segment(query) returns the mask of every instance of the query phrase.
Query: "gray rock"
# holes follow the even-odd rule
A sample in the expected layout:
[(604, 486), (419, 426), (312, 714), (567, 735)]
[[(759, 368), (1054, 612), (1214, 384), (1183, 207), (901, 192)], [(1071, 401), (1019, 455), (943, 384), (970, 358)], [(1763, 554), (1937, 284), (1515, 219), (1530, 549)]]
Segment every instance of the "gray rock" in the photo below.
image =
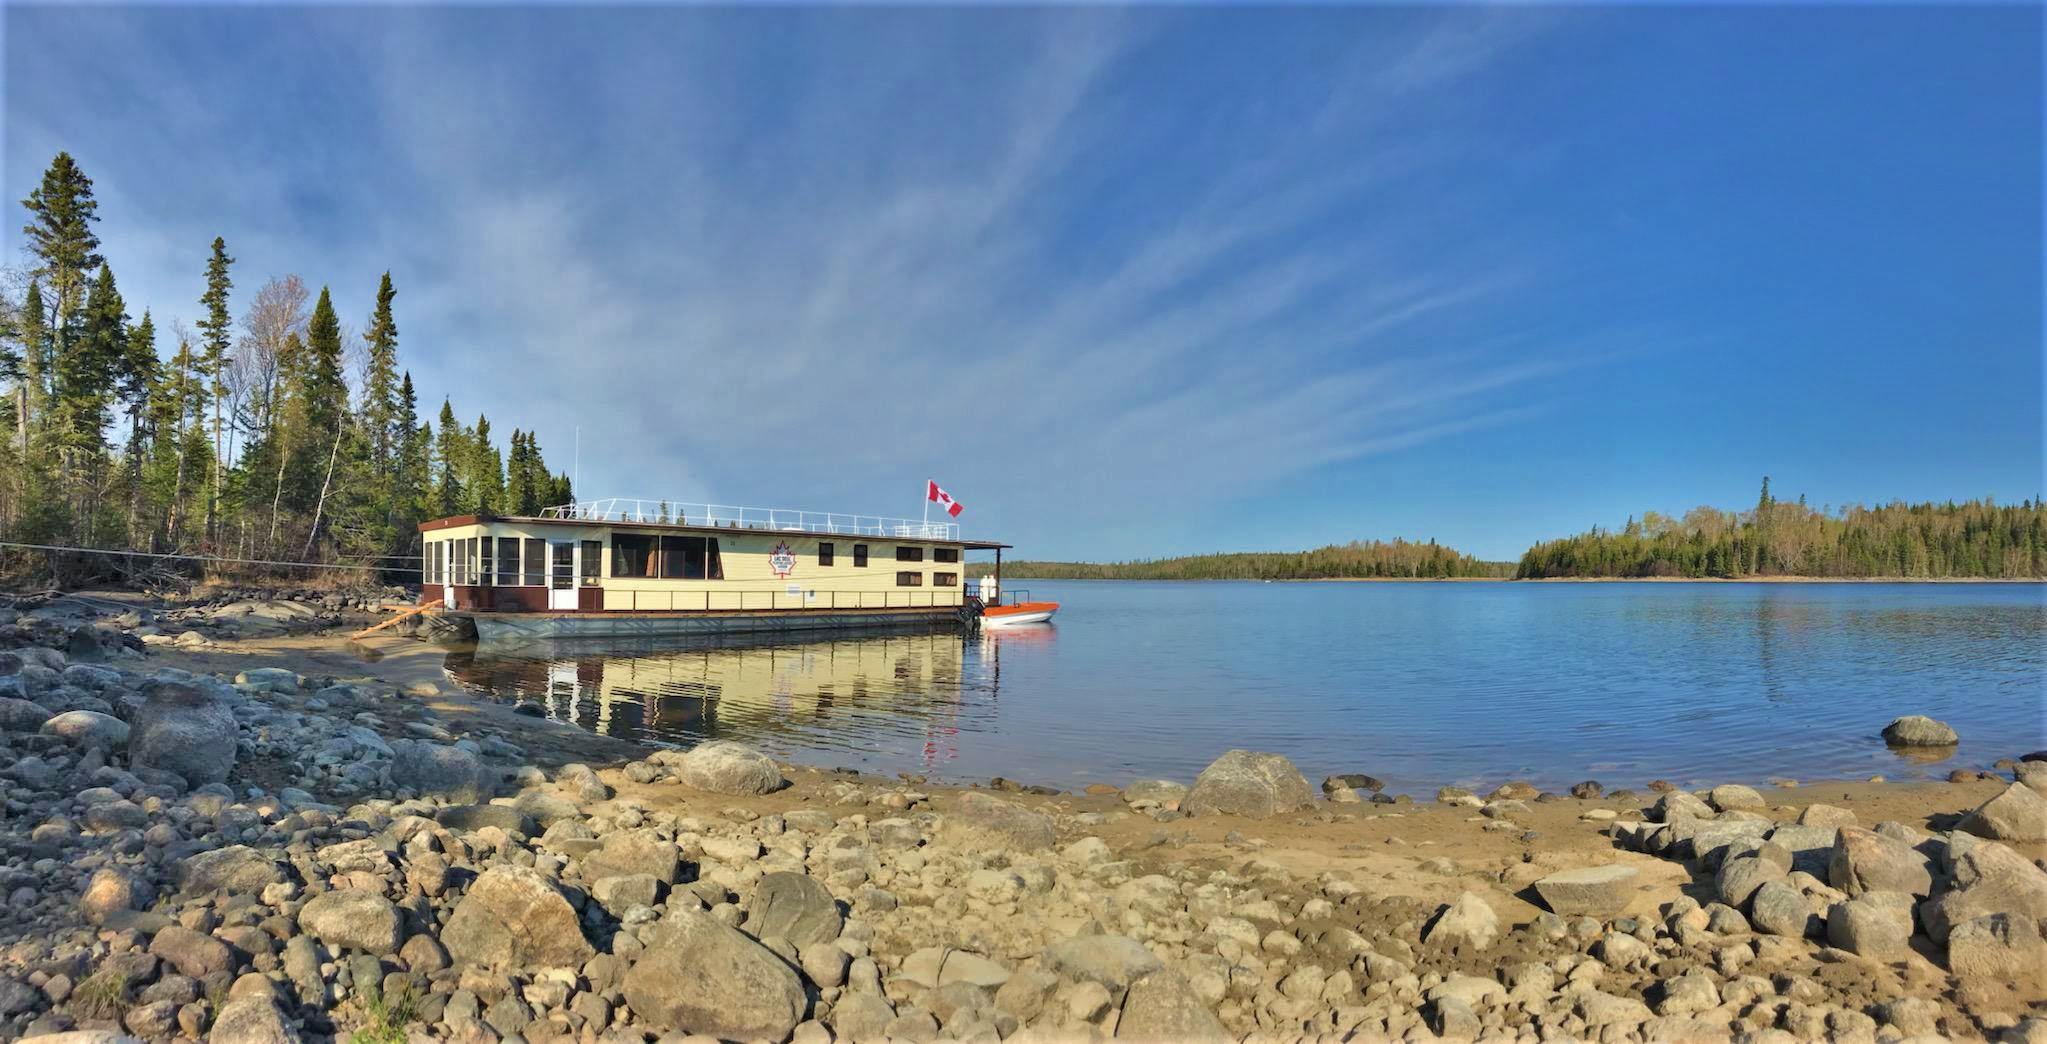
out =
[(1845, 826), (1839, 829), (1829, 859), (1827, 875), (1829, 884), (1852, 897), (1868, 892), (1898, 892), (1924, 898), (1931, 894), (1933, 878), (1930, 858), (1905, 843), (1859, 827)]
[(2034, 920), (2005, 913), (1991, 913), (1955, 924), (1947, 939), (1948, 965), (1967, 993), (1983, 999), (1999, 998), (2010, 1002), (1997, 1007), (2031, 1005), (2047, 999), (2047, 946)]
[(1958, 828), (1978, 836), (2003, 841), (2025, 843), (2047, 842), (2047, 797), (2024, 784), (2014, 783), (1973, 811), (1958, 824)]
[(42, 723), (39, 730), (42, 734), (58, 737), (81, 749), (98, 748), (116, 752), (125, 748), (130, 734), (130, 725), (111, 715), (89, 710), (74, 710), (55, 715)]
[(25, 699), (11, 698), (0, 698), (0, 729), (9, 732), (36, 732), (53, 716), (52, 711), (42, 705)]
[(1804, 896), (1795, 888), (1784, 881), (1771, 880), (1761, 885), (1754, 894), (1749, 919), (1757, 930), (1768, 934), (1798, 938), (1818, 935), (1823, 927), (1821, 919), (1810, 909)]
[(779, 936), (800, 947), (808, 944), (832, 942), (840, 935), (843, 917), (831, 893), (814, 878), (806, 874), (790, 872), (776, 872), (763, 875), (757, 886), (751, 913), (744, 929), (757, 938)]
[(1883, 729), (1882, 734), (1888, 745), (1895, 747), (1934, 747), (1953, 746), (1958, 744), (1958, 735), (1954, 729), (1942, 722), (1920, 715), (1910, 715), (1895, 719)]
[(175, 967), (184, 975), (203, 980), (212, 975), (224, 974), (233, 970), (235, 959), (229, 947), (220, 940), (174, 923), (157, 931), (150, 944), (149, 952)]
[(433, 743), (424, 740), (408, 739), (390, 743), (393, 753), (390, 772), (393, 785), (421, 794), (439, 796), (454, 802), (472, 804), (485, 800), (489, 795), (481, 765), (476, 754), (460, 747)]
[(530, 837), (539, 834), (539, 825), (533, 818), (515, 807), (495, 804), (464, 804), (446, 806), (434, 811), (435, 821), (453, 830), (472, 832), (488, 827), (495, 827), (515, 836)]
[(783, 1040), (806, 1014), (809, 1004), (799, 978), (781, 958), (740, 932), (703, 913), (673, 910), (654, 930), (645, 951), (624, 976), (622, 994), (638, 1016), (656, 1028), (734, 1040)]
[(174, 681), (156, 680), (143, 687), (147, 698), (132, 720), (129, 741), (130, 761), (136, 767), (174, 773), (193, 786), (226, 781), (235, 764), (238, 729), (228, 702), (197, 686)]
[(179, 864), (175, 877), (181, 892), (192, 896), (216, 891), (234, 894), (258, 894), (268, 885), (286, 880), (284, 870), (268, 857), (247, 846), (236, 845), (191, 856)]
[(733, 795), (757, 795), (780, 790), (787, 783), (773, 761), (752, 747), (732, 741), (715, 740), (700, 744), (683, 755), (675, 756), (669, 751), (660, 759), (683, 784), (699, 791)]
[(555, 783), (577, 800), (591, 803), (604, 801), (612, 797), (612, 790), (589, 765), (578, 763), (568, 763), (557, 770)]
[(1760, 888), (1768, 882), (1785, 880), (1789, 875), (1789, 865), (1757, 855), (1747, 855), (1728, 859), (1722, 865), (1715, 879), (1716, 892), (1722, 902), (1731, 907), (1744, 907)]
[(598, 848), (583, 857), (583, 873), (587, 880), (607, 876), (642, 874), (650, 876), (664, 884), (671, 884), (677, 879), (681, 864), (680, 851), (674, 843), (645, 831), (619, 831), (606, 834)]
[(1116, 1038), (1146, 1041), (1169, 1041), (1193, 1044), (1226, 1044), (1236, 1039), (1210, 1011), (1207, 1005), (1183, 976), (1172, 969), (1162, 968), (1133, 980), (1123, 1000), (1115, 1031)]
[(1903, 959), (1910, 953), (1909, 940), (1913, 931), (1913, 901), (1911, 896), (1896, 892), (1865, 891), (1846, 901), (1833, 904), (1829, 910), (1826, 921), (1827, 940), (1834, 946), (1871, 959), (1886, 961)]
[(502, 968), (526, 966), (576, 967), (595, 953), (581, 931), (574, 909), (548, 879), (530, 868), (501, 864), (490, 867), (469, 886), (439, 936), (455, 962)]
[(1533, 887), (1552, 911), (1563, 916), (1587, 915), (1604, 918), (1619, 914), (1633, 898), (1639, 873), (1635, 868), (1617, 864), (1562, 871), (1537, 880)]
[(1314, 808), (1315, 792), (1289, 758), (1276, 754), (1231, 749), (1205, 768), (1181, 803), (1182, 810), (1194, 815), (1238, 815), (1253, 818), (1264, 818)]
[(2047, 873), (2007, 846), (1983, 840), (1959, 849), (1951, 845), (1949, 890), (1939, 893), (1921, 907), (1921, 919), (1930, 938), (1945, 944), (1953, 926), (1994, 913), (2007, 913), (2038, 922), (2047, 921)]
[(1651, 807), (1649, 813), (1651, 819), (1658, 822), (1669, 823), (1681, 818), (1687, 818), (1704, 820), (1713, 818), (1714, 810), (1705, 801), (1689, 793), (1679, 790), (1665, 792)]
[(597, 879), (590, 888), (590, 894), (606, 911), (617, 917), (623, 917), (627, 911), (636, 906), (652, 907), (659, 899), (663, 883), (647, 873), (609, 876)]
[(1499, 917), (1482, 898), (1466, 891), (1441, 910), (1433, 922), (1426, 927), (1422, 937), (1424, 942), (1440, 946), (1459, 946), (1480, 951), (1490, 946), (1499, 934)]
[(1125, 936), (1107, 935), (1080, 935), (1055, 942), (1042, 951), (1038, 965), (1050, 974), (1071, 982), (1096, 982), (1114, 994), (1120, 994), (1134, 982), (1163, 968), (1163, 963), (1137, 940)]
[(0, 975), (0, 1017), (14, 1016), (34, 1009), (43, 1001), (42, 994), (33, 987), (9, 975)]
[(976, 792), (961, 794), (954, 810), (944, 816), (940, 831), (945, 837), (964, 848), (983, 847), (994, 850), (1033, 851), (1051, 848), (1057, 838), (1052, 818), (1015, 803)]
[(1733, 784), (1725, 784), (1712, 788), (1709, 795), (1712, 806), (1720, 811), (1755, 809), (1764, 807), (1766, 803), (1759, 792), (1750, 787)]
[(300, 1036), (271, 998), (253, 994), (230, 1001), (222, 1006), (207, 1037), (209, 1044), (298, 1044)]
[(351, 888), (324, 892), (312, 898), (300, 911), (298, 921), (301, 929), (334, 949), (350, 948), (381, 956), (391, 955), (398, 950), (401, 940), (401, 920), (397, 907), (380, 894), (365, 889)]
[(95, 871), (79, 897), (80, 913), (89, 924), (101, 925), (124, 914), (146, 908), (154, 897), (154, 891), (141, 877), (124, 868), (108, 866)]
[(1131, 783), (1122, 790), (1121, 797), (1127, 803), (1154, 802), (1166, 808), (1177, 810), (1188, 791), (1187, 785), (1173, 781), (1161, 780), (1142, 780)]

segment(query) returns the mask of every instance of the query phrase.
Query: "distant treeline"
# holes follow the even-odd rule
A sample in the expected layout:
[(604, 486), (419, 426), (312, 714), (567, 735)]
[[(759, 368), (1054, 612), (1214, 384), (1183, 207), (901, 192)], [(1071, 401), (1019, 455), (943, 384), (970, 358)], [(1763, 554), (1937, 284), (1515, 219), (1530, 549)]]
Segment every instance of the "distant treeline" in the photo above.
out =
[[(1303, 552), (1261, 552), (1227, 553), (1113, 563), (1023, 561), (1003, 563), (1004, 578), (1164, 580), (1429, 579), (1476, 578), (1502, 579), (1513, 575), (1513, 563), (1483, 561), (1436, 544), (1393, 541), (1350, 542)], [(974, 575), (989, 570), (983, 563)]]
[(1518, 578), (1599, 577), (1735, 577), (1788, 576), (1834, 578), (2047, 578), (2047, 510), (2036, 500), (2001, 506), (1989, 501), (1851, 506), (1831, 511), (1774, 500), (1765, 477), (1757, 507), (1744, 513), (1699, 506), (1678, 519), (1650, 511), (1617, 531), (1601, 529), (1536, 545), (1524, 555), (1514, 575)]

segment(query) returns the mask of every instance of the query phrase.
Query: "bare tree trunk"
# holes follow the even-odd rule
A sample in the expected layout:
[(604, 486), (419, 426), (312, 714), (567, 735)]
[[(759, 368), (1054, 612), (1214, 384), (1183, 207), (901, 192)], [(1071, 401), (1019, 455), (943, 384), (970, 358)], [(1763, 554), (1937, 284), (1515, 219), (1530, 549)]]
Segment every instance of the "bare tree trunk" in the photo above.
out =
[(335, 435), (330, 451), (330, 456), (320, 496), (316, 505), (316, 511), (304, 550), (301, 555), (301, 560), (309, 560), (311, 551), (318, 534), (324, 509), (324, 503), (328, 495), (340, 443), (346, 422), (337, 422)]
[(209, 491), (206, 524), (209, 541), (215, 539), (217, 527), (217, 515), (222, 486), (222, 430), (221, 395), (223, 390), (217, 376), (214, 382), (214, 417), (213, 421), (214, 451), (211, 487)]

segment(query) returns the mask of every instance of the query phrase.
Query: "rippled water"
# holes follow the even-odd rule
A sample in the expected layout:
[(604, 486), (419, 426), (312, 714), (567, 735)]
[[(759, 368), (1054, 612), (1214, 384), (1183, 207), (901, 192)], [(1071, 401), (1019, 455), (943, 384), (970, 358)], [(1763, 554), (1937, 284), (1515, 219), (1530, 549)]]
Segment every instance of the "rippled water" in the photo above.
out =
[[(996, 775), (1063, 786), (1155, 776), (1186, 779), (1230, 746), (1288, 753), (1310, 775), (1367, 771), (1400, 790), (1521, 778), (1556, 787), (1587, 778), (1636, 787), (1654, 776), (1681, 782), (1936, 775), (2047, 747), (2047, 585), (1691, 584), (1031, 583), (1034, 595), (1063, 603), (1056, 625), (962, 639), (954, 634), (604, 647), (566, 645), (522, 655), (451, 653), (448, 672), (472, 692), (503, 700), (538, 700), (550, 715), (608, 734), (686, 743), (709, 737), (741, 739), (793, 761), (972, 780)], [(1951, 759), (1917, 763), (1887, 751), (1877, 733), (1894, 715), (1923, 712), (1954, 724), (1963, 740)]]

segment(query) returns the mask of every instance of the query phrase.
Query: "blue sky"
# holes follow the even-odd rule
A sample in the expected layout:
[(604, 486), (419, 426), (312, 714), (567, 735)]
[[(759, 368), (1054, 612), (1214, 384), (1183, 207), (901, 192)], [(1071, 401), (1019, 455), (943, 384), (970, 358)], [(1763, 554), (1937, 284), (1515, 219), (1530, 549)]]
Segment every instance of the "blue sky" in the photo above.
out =
[[(2042, 490), (2042, 17), (2039, 7), (1065, 9), (45, 8), (5, 7), (4, 191), (18, 201), (60, 148), (96, 179), (104, 246), (133, 312), (193, 321), (211, 237), (228, 239), (241, 306), (266, 278), (297, 272), (361, 328), (380, 272), (393, 271), (403, 361), (430, 402), (539, 432), (551, 464), (566, 469), (581, 425), (581, 493), (916, 515), (927, 475), (964, 501), (968, 532), (1007, 538), (1032, 557), (1114, 558), (1408, 535), (1509, 559), (1534, 541), (1652, 510), (1752, 503), (1760, 476), (1816, 502), (2035, 496)], [(19, 221), (8, 221), (4, 251), (20, 258)]]

